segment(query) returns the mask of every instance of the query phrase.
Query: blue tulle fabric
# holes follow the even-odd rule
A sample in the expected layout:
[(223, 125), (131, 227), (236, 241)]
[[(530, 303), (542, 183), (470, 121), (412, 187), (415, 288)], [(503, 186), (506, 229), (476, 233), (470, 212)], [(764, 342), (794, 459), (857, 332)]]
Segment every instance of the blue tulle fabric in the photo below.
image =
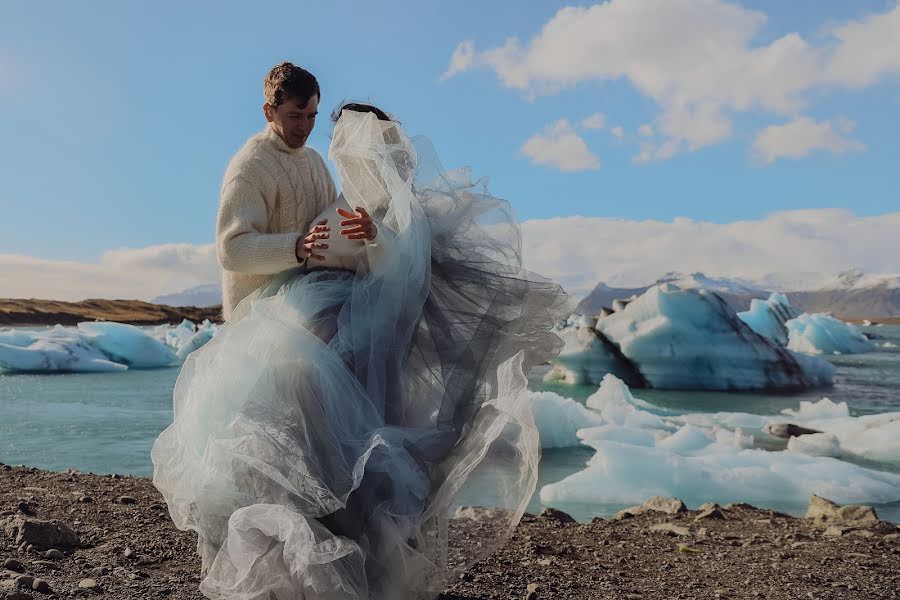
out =
[[(395, 124), (378, 121), (373, 115), (344, 112), (337, 126), (329, 156), (337, 166), (349, 204), (367, 207), (382, 228), (381, 243), (364, 247), (356, 270), (299, 268), (279, 275), (273, 282), (244, 300), (213, 340), (187, 358), (174, 390), (174, 422), (161, 434), (153, 448), (154, 483), (163, 494), (177, 527), (196, 531), (203, 564), (202, 593), (213, 599), (434, 598), (450, 573), (491, 551), (511, 534), (534, 490), (540, 448), (527, 396), (525, 371), (556, 356), (562, 342), (550, 331), (565, 299), (558, 286), (522, 269), (518, 226), (507, 203), (489, 195), (482, 183), (472, 183), (465, 172), (443, 173), (426, 141), (411, 142)], [(479, 498), (490, 498), (495, 509), (489, 535), (477, 542), (460, 536), (451, 516), (460, 497), (474, 497), (467, 489), (477, 485)]]

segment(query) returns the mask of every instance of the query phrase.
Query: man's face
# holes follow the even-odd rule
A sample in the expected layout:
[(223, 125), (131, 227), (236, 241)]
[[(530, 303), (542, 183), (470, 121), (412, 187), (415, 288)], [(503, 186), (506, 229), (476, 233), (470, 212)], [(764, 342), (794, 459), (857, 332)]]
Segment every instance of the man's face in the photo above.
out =
[(301, 147), (305, 144), (315, 125), (319, 99), (317, 95), (313, 95), (303, 107), (296, 98), (289, 99), (276, 108), (266, 103), (263, 107), (267, 121), (271, 123), (273, 128), (289, 147), (296, 149)]

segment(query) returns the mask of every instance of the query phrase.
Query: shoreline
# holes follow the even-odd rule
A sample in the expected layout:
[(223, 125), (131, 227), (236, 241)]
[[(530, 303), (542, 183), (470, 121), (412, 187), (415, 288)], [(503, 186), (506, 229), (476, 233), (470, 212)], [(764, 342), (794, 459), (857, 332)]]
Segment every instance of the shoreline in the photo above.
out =
[(51, 326), (55, 325), (72, 326), (85, 321), (111, 321), (133, 325), (147, 325), (178, 324), (184, 319), (199, 323), (206, 319), (216, 323), (222, 323), (221, 306), (205, 307), (175, 307), (134, 300), (120, 300), (90, 299), (78, 302), (70, 302), (34, 299), (10, 299), (0, 298), (0, 326)]
[[(900, 598), (900, 529), (864, 509), (834, 509), (820, 501), (821, 518), (800, 518), (741, 504), (705, 507), (687, 512), (679, 501), (658, 499), (609, 518), (579, 524), (564, 513), (549, 508), (540, 515), (525, 515), (507, 546), (451, 580), (440, 600), (482, 600), (508, 598), (587, 600), (602, 598), (659, 600), (673, 598)], [(136, 598), (201, 599), (195, 534), (174, 529), (161, 497), (147, 478), (116, 475), (94, 475), (71, 470), (60, 474), (33, 467), (0, 466), (0, 598), (47, 598), (35, 585), (59, 598), (83, 598), (89, 595), (114, 600)], [(53, 520), (67, 524), (77, 536), (77, 543), (55, 549), (17, 542), (15, 522)], [(485, 538), (491, 531), (490, 509), (469, 508), (459, 511), (451, 526), (465, 545)]]

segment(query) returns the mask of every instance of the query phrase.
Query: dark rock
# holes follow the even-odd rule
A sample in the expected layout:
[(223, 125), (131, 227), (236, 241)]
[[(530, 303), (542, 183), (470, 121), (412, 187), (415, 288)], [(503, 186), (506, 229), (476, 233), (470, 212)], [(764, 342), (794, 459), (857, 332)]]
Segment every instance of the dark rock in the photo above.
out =
[(42, 560), (36, 560), (31, 563), (36, 567), (42, 568), (55, 571), (60, 570), (60, 568), (56, 563), (52, 561)]
[(25, 567), (21, 562), (16, 559), (12, 558), (7, 558), (3, 563), (3, 568), (8, 569), (8, 570), (21, 573), (25, 571)]
[(56, 520), (41, 520), (24, 517), (16, 517), (7, 520), (4, 529), (7, 536), (15, 538), (15, 545), (29, 544), (40, 549), (77, 547), (81, 545), (79, 537), (66, 523)]
[(31, 589), (35, 578), (30, 575), (22, 575), (14, 579), (17, 587), (25, 589)]
[(567, 513), (553, 508), (547, 507), (538, 515), (543, 518), (557, 521), (563, 523), (576, 523), (576, 520)]
[(44, 555), (48, 558), (54, 560), (61, 560), (65, 558), (65, 555), (59, 550), (54, 548), (50, 548), (52, 549), (47, 550)]
[(122, 504), (136, 504), (137, 500), (133, 497), (125, 495), (118, 497), (118, 502)]

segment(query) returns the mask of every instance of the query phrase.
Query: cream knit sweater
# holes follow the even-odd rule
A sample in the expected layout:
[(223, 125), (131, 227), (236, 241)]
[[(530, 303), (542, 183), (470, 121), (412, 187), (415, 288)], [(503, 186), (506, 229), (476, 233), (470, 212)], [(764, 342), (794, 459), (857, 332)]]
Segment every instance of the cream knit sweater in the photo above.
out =
[(292, 149), (268, 126), (264, 131), (251, 137), (228, 165), (221, 188), (216, 233), (217, 254), (223, 270), (222, 289), (224, 318), (228, 320), (233, 309), (240, 301), (280, 272), (300, 265), (295, 255), (297, 239), (309, 230), (312, 219), (336, 199), (335, 185), (321, 156), (311, 148)]

